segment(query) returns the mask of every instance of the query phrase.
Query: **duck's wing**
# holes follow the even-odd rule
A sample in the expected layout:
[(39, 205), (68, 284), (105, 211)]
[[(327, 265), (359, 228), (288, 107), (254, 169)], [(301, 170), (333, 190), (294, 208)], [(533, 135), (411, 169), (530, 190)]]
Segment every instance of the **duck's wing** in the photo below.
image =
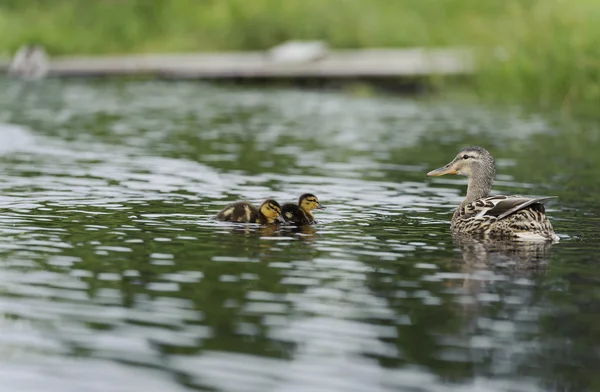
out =
[(216, 218), (217, 220), (235, 222), (244, 223), (242, 222), (256, 223), (259, 215), (259, 210), (253, 205), (245, 201), (241, 201), (230, 204), (224, 208), (217, 214)]
[(543, 206), (541, 202), (550, 199), (558, 198), (554, 196), (535, 198), (516, 196), (494, 195), (479, 199), (465, 206), (465, 214), (476, 217), (493, 216), (500, 220), (518, 211), (536, 204), (540, 206), (542, 213), (543, 211)]
[(286, 203), (282, 206), (281, 215), (285, 221), (297, 224), (307, 224), (312, 222), (307, 215), (297, 204), (290, 203)]

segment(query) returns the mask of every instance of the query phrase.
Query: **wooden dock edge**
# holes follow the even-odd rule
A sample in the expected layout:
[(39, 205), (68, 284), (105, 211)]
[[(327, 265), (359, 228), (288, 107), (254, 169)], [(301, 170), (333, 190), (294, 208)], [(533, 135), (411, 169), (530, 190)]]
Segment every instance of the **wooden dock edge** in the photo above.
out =
[(187, 79), (273, 79), (316, 78), (335, 79), (354, 78), (358, 79), (381, 78), (420, 78), (432, 76), (457, 76), (473, 74), (475, 67), (472, 53), (469, 49), (455, 48), (425, 49), (421, 48), (405, 49), (323, 50), (315, 50), (308, 55), (276, 56), (274, 51), (256, 52), (163, 54), (148, 54), (117, 56), (89, 57), (63, 57), (47, 58), (43, 52), (35, 64), (27, 64), (26, 55), (21, 54), (21, 62), (17, 63), (17, 56), (10, 61), (0, 61), (0, 71), (16, 75), (27, 75), (27, 66), (36, 68), (36, 75), (41, 72), (42, 77), (131, 76), (137, 75)]

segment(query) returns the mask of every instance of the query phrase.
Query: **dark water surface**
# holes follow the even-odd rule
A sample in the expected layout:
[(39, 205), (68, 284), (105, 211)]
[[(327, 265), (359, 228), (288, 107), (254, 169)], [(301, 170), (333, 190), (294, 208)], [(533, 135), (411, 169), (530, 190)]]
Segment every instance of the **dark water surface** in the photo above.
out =
[[(452, 102), (424, 102), (395, 98), (359, 98), (330, 93), (222, 88), (195, 83), (49, 81), (29, 85), (0, 80), (0, 382), (2, 391), (181, 391), (191, 389), (222, 391), (600, 391), (600, 276), (599, 137), (594, 127), (565, 127), (519, 112), (466, 107)], [(554, 246), (454, 242), (449, 233), (450, 213), (465, 192), (464, 178), (427, 179), (424, 173), (449, 161), (459, 149), (470, 144), (484, 145), (499, 161), (495, 192), (560, 196), (547, 210), (562, 241)], [(320, 224), (302, 230), (231, 226), (211, 219), (222, 206), (235, 199), (293, 201), (303, 192), (314, 192), (328, 208), (316, 216)]]

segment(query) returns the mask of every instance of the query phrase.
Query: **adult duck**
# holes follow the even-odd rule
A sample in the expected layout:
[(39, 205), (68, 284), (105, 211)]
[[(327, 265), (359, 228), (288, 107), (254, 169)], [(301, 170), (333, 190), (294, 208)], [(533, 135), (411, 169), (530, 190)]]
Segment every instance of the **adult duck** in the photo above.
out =
[(468, 177), (467, 195), (452, 216), (451, 229), (454, 233), (461, 233), (491, 237), (508, 238), (512, 237), (528, 240), (558, 241), (559, 237), (555, 233), (551, 224), (545, 214), (545, 208), (541, 202), (557, 196), (537, 198), (532, 198), (514, 195), (489, 195), (495, 175), (495, 164), (492, 155), (484, 148), (477, 146), (472, 146), (461, 150), (451, 162), (440, 168), (429, 172), (426, 176), (440, 176), (448, 174), (454, 174), (463, 175)]

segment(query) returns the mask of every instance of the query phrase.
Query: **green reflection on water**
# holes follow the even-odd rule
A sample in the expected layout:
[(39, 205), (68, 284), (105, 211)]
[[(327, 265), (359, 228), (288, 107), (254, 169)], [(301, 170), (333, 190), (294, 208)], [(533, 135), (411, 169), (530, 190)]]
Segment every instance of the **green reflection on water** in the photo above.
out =
[[(592, 323), (596, 306), (598, 213), (594, 195), (598, 188), (596, 128), (552, 124), (536, 117), (440, 102), (419, 102), (393, 98), (353, 98), (329, 93), (224, 89), (202, 84), (138, 82), (46, 82), (35, 85), (19, 85), (3, 80), (5, 94), (0, 100), (3, 122), (21, 126), (5, 129), (2, 192), (3, 197), (0, 245), (0, 303), (8, 336), (33, 339), (28, 343), (3, 342), (0, 359), (11, 362), (15, 351), (58, 357), (98, 358), (159, 369), (184, 384), (211, 388), (220, 374), (187, 364), (197, 359), (211, 360), (215, 353), (231, 355), (231, 363), (249, 367), (237, 355), (295, 363), (320, 363), (321, 369), (350, 362), (357, 368), (342, 373), (361, 386), (360, 370), (410, 369), (435, 375), (438, 383), (468, 383), (475, 379), (506, 380), (526, 388), (530, 380), (542, 390), (593, 390), (598, 383), (598, 334)], [(449, 214), (464, 192), (463, 179), (428, 180), (423, 173), (450, 160), (461, 146), (478, 143), (489, 148), (499, 161), (497, 192), (559, 195), (548, 211), (563, 241), (550, 249), (454, 242), (448, 231)], [(257, 202), (271, 196), (290, 202), (304, 192), (314, 192), (328, 208), (317, 215), (319, 224), (308, 229), (236, 227), (211, 220), (227, 201), (243, 198)], [(287, 378), (274, 367), (254, 376), (266, 380)], [(327, 386), (327, 373), (314, 374), (297, 375)]]

